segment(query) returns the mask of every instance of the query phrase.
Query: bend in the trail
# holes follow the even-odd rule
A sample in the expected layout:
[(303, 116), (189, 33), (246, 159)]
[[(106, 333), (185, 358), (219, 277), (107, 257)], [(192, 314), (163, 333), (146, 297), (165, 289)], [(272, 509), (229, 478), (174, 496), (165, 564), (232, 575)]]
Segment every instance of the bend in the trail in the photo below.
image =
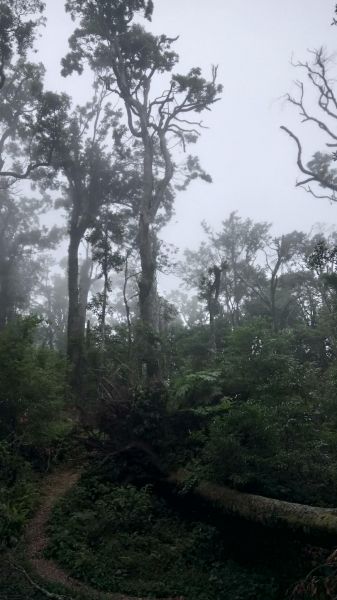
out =
[[(78, 481), (82, 471), (73, 467), (68, 467), (57, 471), (47, 476), (43, 481), (42, 494), (42, 501), (38, 510), (27, 526), (25, 541), (26, 551), (26, 557), (32, 569), (40, 579), (47, 583), (57, 584), (61, 585), (70, 592), (72, 592), (92, 600), (147, 600), (143, 598), (126, 596), (122, 594), (101, 592), (69, 576), (55, 561), (44, 558), (43, 554), (48, 545), (48, 539), (46, 531), (46, 527), (53, 508), (57, 501), (69, 491)], [(171, 598), (165, 600), (183, 600), (183, 598)]]

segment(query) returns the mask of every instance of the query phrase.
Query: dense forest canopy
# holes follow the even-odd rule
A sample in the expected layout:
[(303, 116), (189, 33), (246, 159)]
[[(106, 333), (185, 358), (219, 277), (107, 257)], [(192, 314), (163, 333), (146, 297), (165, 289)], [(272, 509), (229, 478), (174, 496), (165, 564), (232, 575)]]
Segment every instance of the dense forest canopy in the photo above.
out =
[[(337, 227), (312, 224), (311, 230), (287, 230), (277, 234), (273, 223), (225, 210), (216, 226), (207, 219), (202, 220), (200, 242), (180, 249), (165, 242), (163, 231), (174, 217), (176, 201), (199, 183), (212, 197), (212, 176), (199, 157), (197, 144), (207, 125), (207, 119), (232, 90), (227, 80), (223, 89), (219, 66), (211, 64), (207, 73), (199, 66), (180, 67), (176, 36), (152, 33), (157, 6), (150, 0), (67, 0), (64, 10), (73, 20), (73, 31), (59, 68), (63, 78), (91, 76), (92, 88), (80, 105), (68, 93), (46, 87), (46, 67), (36, 60), (40, 30), (47, 26), (43, 1), (0, 0), (0, 549), (5, 567), (0, 575), (0, 598), (107, 598), (113, 593), (151, 598), (214, 600), (333, 599), (337, 592), (336, 536), (337, 532)], [(337, 199), (337, 116), (336, 61), (321, 47), (292, 65), (303, 74), (285, 100), (300, 116), (295, 126), (280, 123), (300, 174), (296, 184), (319, 204)], [(310, 151), (312, 140), (298, 133), (302, 124), (319, 129), (323, 146)], [(159, 279), (164, 272), (180, 284), (165, 293)]]

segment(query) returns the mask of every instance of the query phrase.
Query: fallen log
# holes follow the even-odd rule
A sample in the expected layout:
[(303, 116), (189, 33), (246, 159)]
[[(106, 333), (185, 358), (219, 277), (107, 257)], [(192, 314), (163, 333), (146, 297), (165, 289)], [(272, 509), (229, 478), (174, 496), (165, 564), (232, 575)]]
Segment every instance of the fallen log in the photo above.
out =
[(181, 470), (169, 476), (168, 483), (180, 487), (185, 487), (202, 500), (224, 515), (237, 517), (270, 528), (286, 528), (292, 531), (301, 533), (311, 537), (318, 537), (336, 545), (337, 541), (337, 509), (312, 506), (289, 502), (235, 490), (231, 488), (200, 480), (191, 490), (189, 483), (188, 472)]

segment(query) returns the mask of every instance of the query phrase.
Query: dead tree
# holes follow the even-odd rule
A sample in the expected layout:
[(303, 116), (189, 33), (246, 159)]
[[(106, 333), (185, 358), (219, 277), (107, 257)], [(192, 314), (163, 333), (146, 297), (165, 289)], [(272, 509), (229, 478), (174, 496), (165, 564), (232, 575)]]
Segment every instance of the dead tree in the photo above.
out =
[(326, 140), (325, 144), (329, 151), (323, 152), (315, 152), (307, 164), (303, 157), (303, 149), (302, 144), (298, 136), (283, 124), (280, 128), (287, 133), (295, 143), (297, 150), (297, 166), (304, 177), (297, 181), (296, 186), (301, 187), (316, 198), (329, 200), (333, 202), (337, 202), (337, 171), (332, 164), (337, 160), (337, 138), (337, 94), (334, 82), (330, 77), (329, 70), (331, 60), (326, 54), (323, 48), (311, 51), (312, 61), (293, 63), (295, 68), (300, 69), (304, 72), (312, 92), (317, 93), (316, 110), (312, 109), (306, 98), (307, 87), (300, 79), (295, 82), (299, 93), (295, 96), (287, 94), (286, 98), (289, 103), (297, 108), (303, 123), (309, 123), (324, 133)]

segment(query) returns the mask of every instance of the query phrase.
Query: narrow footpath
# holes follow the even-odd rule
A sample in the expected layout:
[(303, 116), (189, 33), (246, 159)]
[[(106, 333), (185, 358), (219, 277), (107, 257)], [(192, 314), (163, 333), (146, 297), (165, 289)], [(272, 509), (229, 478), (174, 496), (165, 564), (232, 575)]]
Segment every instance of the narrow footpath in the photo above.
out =
[[(38, 578), (46, 584), (50, 583), (62, 585), (68, 591), (88, 600), (147, 600), (143, 598), (126, 596), (122, 594), (101, 592), (94, 588), (78, 581), (70, 576), (53, 560), (44, 558), (44, 552), (48, 545), (48, 540), (46, 529), (53, 508), (57, 501), (69, 491), (78, 481), (82, 471), (73, 467), (68, 467), (56, 471), (45, 477), (42, 483), (42, 487), (41, 491), (42, 499), (39, 507), (36, 513), (29, 523), (27, 527), (25, 538), (25, 554), (33, 576), (35, 574)], [(165, 600), (185, 600), (181, 597), (177, 598), (168, 598)]]

